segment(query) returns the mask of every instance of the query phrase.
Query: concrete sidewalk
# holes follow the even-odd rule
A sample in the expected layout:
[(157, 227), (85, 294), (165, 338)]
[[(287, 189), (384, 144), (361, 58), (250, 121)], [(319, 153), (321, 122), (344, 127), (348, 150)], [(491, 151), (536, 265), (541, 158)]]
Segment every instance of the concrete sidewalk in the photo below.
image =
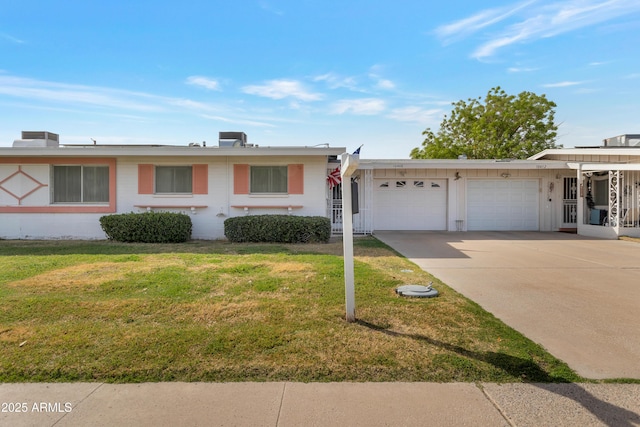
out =
[(640, 426), (640, 384), (536, 384), (402, 383), (302, 383), (274, 382), (270, 383), (150, 383), (117, 385), (97, 383), (49, 384), (0, 384), (0, 399), (2, 406), (0, 425), (5, 426), (298, 426), (425, 426)]

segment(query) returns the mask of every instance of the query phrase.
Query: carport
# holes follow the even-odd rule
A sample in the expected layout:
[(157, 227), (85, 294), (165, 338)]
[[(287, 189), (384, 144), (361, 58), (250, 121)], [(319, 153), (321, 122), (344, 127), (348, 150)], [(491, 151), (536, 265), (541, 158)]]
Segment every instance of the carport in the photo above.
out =
[(555, 232), (377, 232), (375, 236), (457, 291), (469, 298), (567, 363), (582, 376), (593, 379), (614, 378), (640, 378), (640, 310), (640, 243), (618, 240), (608, 240)]

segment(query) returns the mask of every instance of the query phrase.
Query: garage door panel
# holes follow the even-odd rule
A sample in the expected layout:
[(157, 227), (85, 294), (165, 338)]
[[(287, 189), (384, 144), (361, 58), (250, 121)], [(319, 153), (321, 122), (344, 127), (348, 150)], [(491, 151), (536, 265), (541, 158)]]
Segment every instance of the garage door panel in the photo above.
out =
[(408, 179), (397, 182), (405, 185), (400, 185), (391, 180), (374, 180), (375, 199), (374, 220), (374, 228), (378, 230), (446, 230), (447, 193), (445, 180), (418, 180)]
[(486, 180), (479, 179), (467, 181), (467, 230), (539, 230), (539, 184), (537, 179), (516, 179)]

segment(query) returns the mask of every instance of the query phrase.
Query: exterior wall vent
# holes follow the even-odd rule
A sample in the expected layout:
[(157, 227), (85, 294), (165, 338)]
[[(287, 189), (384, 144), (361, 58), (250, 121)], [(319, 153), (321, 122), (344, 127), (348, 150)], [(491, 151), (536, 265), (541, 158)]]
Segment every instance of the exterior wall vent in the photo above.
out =
[(59, 147), (59, 135), (55, 133), (44, 131), (22, 131), (20, 140), (14, 140), (13, 147)]
[(219, 132), (219, 147), (247, 147), (247, 135), (243, 132)]

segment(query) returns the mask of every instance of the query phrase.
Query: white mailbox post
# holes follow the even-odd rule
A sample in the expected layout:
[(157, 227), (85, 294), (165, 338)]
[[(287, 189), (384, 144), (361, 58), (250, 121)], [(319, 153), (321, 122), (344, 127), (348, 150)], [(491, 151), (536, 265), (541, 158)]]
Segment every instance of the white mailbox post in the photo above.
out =
[(343, 241), (344, 272), (345, 284), (346, 318), (347, 322), (355, 322), (355, 298), (354, 275), (353, 240), (352, 196), (351, 185), (351, 177), (358, 167), (359, 163), (359, 155), (346, 153), (342, 153), (341, 158), (342, 198)]

